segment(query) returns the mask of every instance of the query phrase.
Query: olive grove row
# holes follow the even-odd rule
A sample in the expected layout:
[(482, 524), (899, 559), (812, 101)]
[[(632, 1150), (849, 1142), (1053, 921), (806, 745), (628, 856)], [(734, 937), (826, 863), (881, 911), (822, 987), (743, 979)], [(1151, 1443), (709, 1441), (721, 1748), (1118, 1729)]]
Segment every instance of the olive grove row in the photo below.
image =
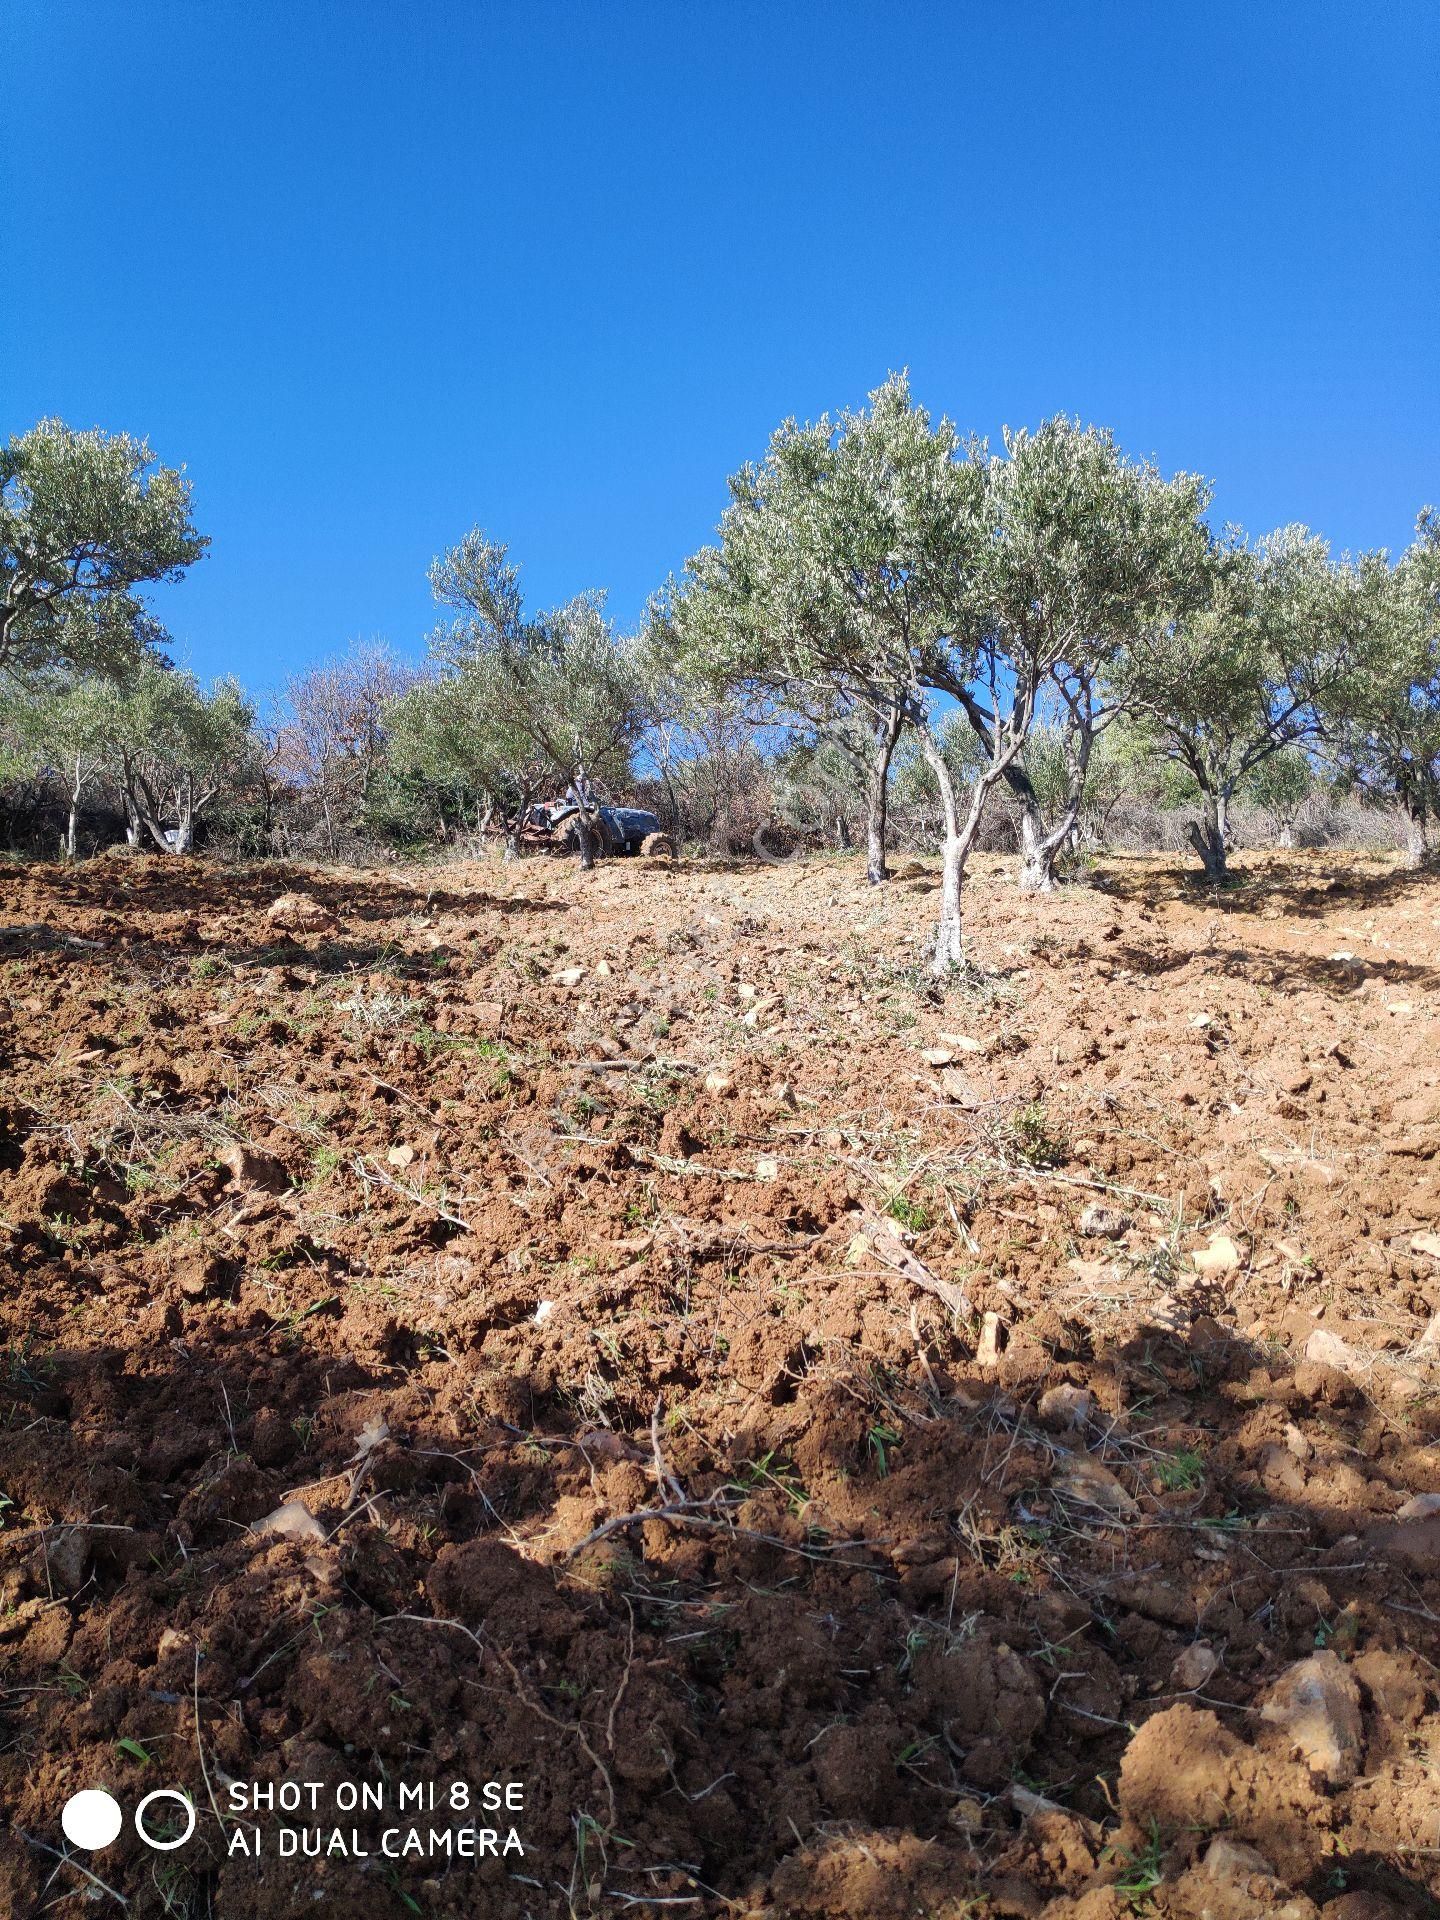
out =
[(931, 801), (944, 859), (935, 969), (960, 961), (965, 865), (997, 801), (1017, 823), (1023, 887), (1048, 890), (1098, 795), (1122, 781), (1165, 778), (1195, 808), (1188, 835), (1210, 881), (1224, 881), (1236, 798), (1258, 798), (1283, 817), (1321, 780), (1401, 819), (1411, 862), (1424, 863), (1440, 808), (1440, 517), (1426, 509), (1404, 554), (1334, 555), (1323, 538), (1297, 525), (1257, 538), (1209, 522), (1210, 484), (1126, 455), (1110, 433), (1058, 416), (990, 447), (926, 413), (897, 374), (857, 410), (777, 429), (763, 458), (733, 475), (717, 535), (655, 594), (636, 633), (618, 633), (598, 592), (546, 611), (527, 608), (507, 548), (475, 529), (433, 563), (429, 581), (441, 614), (420, 667), (370, 647), (293, 680), (279, 712), (262, 717), (233, 680), (206, 689), (172, 665), (140, 589), (179, 576), (204, 553), (183, 474), (155, 464), (145, 443), (45, 422), (0, 450), (0, 734), (10, 783), (44, 779), (64, 795), (64, 849), (75, 856), (85, 805), (107, 795), (133, 843), (184, 854), (207, 816), (248, 819), (256, 849), (274, 848), (276, 812), (307, 810), (332, 856), (361, 819), (400, 838), (435, 821), (497, 831), (514, 851), (543, 796), (573, 795), (581, 864), (594, 860), (598, 799), (643, 787), (676, 832), (730, 804), (721, 789), (759, 766), (795, 816), (863, 818), (868, 878), (883, 882), (896, 782)]

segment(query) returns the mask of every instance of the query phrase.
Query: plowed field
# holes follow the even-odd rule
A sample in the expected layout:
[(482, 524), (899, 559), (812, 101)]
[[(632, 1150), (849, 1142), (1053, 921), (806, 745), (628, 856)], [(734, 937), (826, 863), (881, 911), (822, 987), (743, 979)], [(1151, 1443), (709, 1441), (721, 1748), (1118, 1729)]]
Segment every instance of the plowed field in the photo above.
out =
[[(1373, 861), (1307, 854), (1254, 860), (1222, 896), (1157, 860), (1113, 860), (1046, 901), (1020, 898), (1007, 863), (981, 860), (966, 897), (974, 971), (942, 995), (924, 975), (938, 876), (924, 864), (871, 891), (856, 864), (519, 863), (360, 873), (128, 859), (6, 871), (0, 934), (0, 1912), (194, 1917), (631, 1915), (1184, 1917), (1424, 1915), (1440, 1897), (1440, 1321), (1440, 1087), (1440, 885)], [(66, 1845), (61, 1805), (97, 1786), (128, 1813), (119, 1839), (93, 1854)], [(182, 1847), (147, 1847), (127, 1816), (159, 1787), (186, 1789), (199, 1819)], [(256, 1788), (311, 1782), (316, 1811), (254, 1810)], [(311, 895), (324, 912), (287, 935), (267, 911), (287, 891)], [(513, 1783), (520, 1808), (479, 1813), (484, 1782)], [(284, 1828), (318, 1833), (319, 1857), (281, 1853)], [(471, 1859), (452, 1840), (467, 1821), (497, 1838)], [(398, 1812), (400, 1788), (430, 1785), (437, 1810)], [(339, 1810), (366, 1784), (383, 1805)]]

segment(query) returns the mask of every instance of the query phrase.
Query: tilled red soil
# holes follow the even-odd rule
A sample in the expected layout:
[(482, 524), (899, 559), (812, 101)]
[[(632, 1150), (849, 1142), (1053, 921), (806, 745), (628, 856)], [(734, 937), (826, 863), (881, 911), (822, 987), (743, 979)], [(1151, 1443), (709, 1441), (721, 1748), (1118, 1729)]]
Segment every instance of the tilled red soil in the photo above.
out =
[[(872, 893), (853, 863), (705, 867), (617, 862), (588, 877), (549, 859), (420, 873), (247, 871), (129, 858), (7, 872), (0, 942), (0, 1222), (7, 1262), (0, 1388), (0, 1912), (246, 1916), (932, 1916), (1380, 1916), (1434, 1912), (1440, 1891), (1440, 1336), (1424, 1338), (1440, 1300), (1440, 885), (1369, 862), (1304, 854), (1263, 863), (1217, 898), (1158, 861), (1118, 860), (1048, 901), (1022, 900), (1000, 862), (984, 861), (967, 896), (975, 974), (941, 997), (923, 976), (936, 876), (919, 867)], [(169, 1785), (193, 1795), (199, 1823), (182, 1848), (68, 1848), (59, 1809), (81, 1787), (107, 1787), (125, 1808)], [(314, 1782), (315, 1814), (232, 1813), (259, 1786)], [(285, 936), (266, 909), (294, 889), (328, 906), (334, 923)], [(452, 1832), (470, 1823), (524, 1848), (459, 1859)], [(281, 1827), (343, 1836), (321, 1859), (282, 1856)], [(523, 1809), (477, 1815), (483, 1782), (513, 1783)], [(434, 1784), (438, 1811), (397, 1811), (400, 1788)], [(389, 1858), (384, 1835), (415, 1829), (428, 1852)], [(366, 1784), (383, 1809), (339, 1811)]]

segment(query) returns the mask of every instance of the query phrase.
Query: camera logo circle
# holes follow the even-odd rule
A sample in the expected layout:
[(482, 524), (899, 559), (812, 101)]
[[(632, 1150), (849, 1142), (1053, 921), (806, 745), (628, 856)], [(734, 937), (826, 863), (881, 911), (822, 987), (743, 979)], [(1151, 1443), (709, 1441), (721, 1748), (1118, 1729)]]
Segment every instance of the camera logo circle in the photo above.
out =
[(117, 1837), (124, 1822), (121, 1806), (107, 1791), (89, 1788), (76, 1793), (67, 1800), (61, 1812), (61, 1826), (65, 1837), (72, 1845), (87, 1851), (99, 1850), (110, 1845)]
[[(191, 1836), (195, 1828), (197, 1817), (195, 1807), (189, 1796), (181, 1790), (160, 1788), (147, 1793), (136, 1807), (133, 1818), (135, 1829), (141, 1839), (152, 1849), (164, 1851), (173, 1850), (183, 1845)], [(153, 1804), (162, 1801), (176, 1801), (185, 1811), (186, 1824), (177, 1837), (157, 1837), (148, 1830), (142, 1817)]]

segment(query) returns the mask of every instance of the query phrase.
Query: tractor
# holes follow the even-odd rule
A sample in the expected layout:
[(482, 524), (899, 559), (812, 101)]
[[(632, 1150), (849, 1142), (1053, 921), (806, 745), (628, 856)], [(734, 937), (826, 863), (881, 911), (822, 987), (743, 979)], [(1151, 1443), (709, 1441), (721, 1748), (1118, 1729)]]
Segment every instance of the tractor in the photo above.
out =
[[(673, 856), (676, 850), (672, 836), (665, 832), (657, 815), (647, 809), (602, 804), (595, 807), (589, 817), (597, 857), (622, 855)], [(535, 807), (533, 821), (555, 848), (570, 853), (578, 850), (577, 824), (579, 809), (572, 798)]]

